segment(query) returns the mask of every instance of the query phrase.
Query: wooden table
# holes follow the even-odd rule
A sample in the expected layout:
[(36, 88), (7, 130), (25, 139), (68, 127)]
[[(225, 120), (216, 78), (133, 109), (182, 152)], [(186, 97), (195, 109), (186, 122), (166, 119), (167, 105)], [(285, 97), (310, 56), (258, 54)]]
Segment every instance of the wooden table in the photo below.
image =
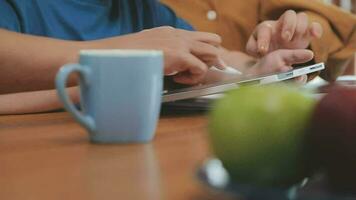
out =
[(207, 118), (203, 115), (166, 116), (161, 118), (159, 123), (156, 137), (152, 143), (146, 144), (114, 145), (100, 145), (90, 144), (85, 130), (75, 123), (67, 113), (43, 114), (11, 116), (0, 116), (0, 200), (42, 200), (97, 199), (108, 200), (112, 199), (127, 200), (146, 199), (150, 200), (169, 199), (222, 199), (207, 192), (198, 181), (195, 176), (196, 169), (200, 163), (210, 155), (206, 133)]

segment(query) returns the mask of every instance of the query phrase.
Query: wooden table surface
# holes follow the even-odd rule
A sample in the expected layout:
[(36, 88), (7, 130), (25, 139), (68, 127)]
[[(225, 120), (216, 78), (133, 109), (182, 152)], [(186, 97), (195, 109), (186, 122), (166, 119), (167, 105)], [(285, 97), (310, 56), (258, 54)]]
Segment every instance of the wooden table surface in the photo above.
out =
[(105, 200), (116, 199), (130, 200), (143, 199), (153, 200), (166, 199), (221, 199), (218, 195), (214, 195), (201, 185), (195, 177), (196, 168), (210, 155), (208, 142), (206, 134), (207, 117), (202, 114), (196, 115), (164, 116), (160, 120), (156, 136), (153, 142), (146, 144), (112, 145), (104, 145), (90, 144), (85, 130), (75, 123), (66, 112), (45, 114), (8, 116), (0, 116), (0, 200), (11, 200), (16, 199), (23, 200), (90, 199), (101, 199)]

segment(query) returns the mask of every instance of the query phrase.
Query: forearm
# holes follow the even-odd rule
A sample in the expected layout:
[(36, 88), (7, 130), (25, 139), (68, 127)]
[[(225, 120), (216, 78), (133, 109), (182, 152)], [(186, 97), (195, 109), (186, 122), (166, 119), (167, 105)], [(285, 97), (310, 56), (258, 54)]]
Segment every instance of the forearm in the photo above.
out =
[[(33, 36), (11, 32), (1, 29), (0, 30), (0, 94), (29, 91), (52, 89), (54, 88), (54, 78), (58, 70), (63, 64), (76, 62), (78, 58), (78, 51), (83, 48), (85, 48), (86, 43), (82, 42), (67, 41), (41, 37)], [(73, 85), (73, 80), (68, 84)]]
[[(60, 109), (63, 107), (60, 101), (57, 96), (56, 90), (41, 90), (43, 91), (26, 92), (10, 94), (6, 94), (0, 95), (0, 115), (19, 114), (33, 113), (46, 112)], [(74, 103), (79, 103), (79, 92), (77, 87), (72, 87), (67, 89), (68, 94), (71, 98)]]

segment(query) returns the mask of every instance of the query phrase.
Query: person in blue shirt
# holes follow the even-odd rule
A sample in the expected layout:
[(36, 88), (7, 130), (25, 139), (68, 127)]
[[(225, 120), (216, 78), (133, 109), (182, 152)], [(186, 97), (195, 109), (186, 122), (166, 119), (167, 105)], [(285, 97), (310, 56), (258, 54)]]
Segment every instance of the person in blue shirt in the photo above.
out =
[[(313, 58), (312, 52), (305, 50), (281, 50), (268, 54), (258, 61), (238, 52), (230, 52), (221, 47), (221, 38), (216, 34), (194, 31), (190, 25), (175, 15), (173, 11), (155, 0), (16, 0), (0, 0), (0, 113), (9, 113), (8, 109), (15, 107), (11, 112), (30, 112), (47, 110), (60, 106), (53, 91), (55, 74), (63, 64), (77, 62), (79, 49), (155, 49), (164, 51), (165, 61), (164, 71), (166, 75), (175, 74), (173, 78), (175, 82), (185, 84), (196, 84), (205, 80), (210, 67), (215, 66), (221, 69), (226, 67), (225, 61), (229, 60), (229, 64), (241, 67), (240, 71), (257, 74), (269, 71), (280, 71), (289, 70), (292, 64), (307, 62)], [(69, 89), (74, 101), (78, 101), (78, 97), (75, 87)], [(76, 82), (73, 77), (68, 85), (75, 86)], [(26, 104), (17, 102), (26, 100)], [(39, 107), (38, 102), (44, 103)]]
[[(135, 35), (127, 35), (156, 27), (169, 26), (189, 30), (193, 28), (181, 19), (177, 18), (170, 9), (152, 0), (50, 0), (0, 0), (0, 27), (9, 31), (2, 31), (2, 40), (8, 41), (1, 46), (6, 50), (2, 56), (8, 60), (12, 57), (6, 53), (16, 52), (17, 67), (21, 67), (21, 73), (11, 77), (10, 81), (17, 82), (12, 87), (8, 87), (9, 84), (3, 84), (8, 78), (0, 82), (0, 93), (26, 91), (52, 88), (54, 75), (60, 66), (66, 62), (74, 61), (79, 49), (98, 48), (129, 48), (166, 49), (166, 58), (181, 56), (181, 52), (174, 56), (176, 52), (168, 53), (176, 49), (180, 49), (179, 42), (181, 42), (182, 51), (195, 52), (208, 60), (210, 56), (215, 56), (216, 47), (220, 42), (220, 38), (214, 34), (193, 32), (165, 28)], [(185, 83), (194, 83), (201, 79), (203, 73), (206, 69), (205, 64), (188, 53), (179, 63), (179, 68), (189, 68), (192, 72), (196, 72), (197, 76), (193, 76), (191, 80), (180, 80)], [(1, 64), (2, 74), (11, 74), (14, 69), (11, 63)], [(166, 71), (177, 71), (177, 67), (170, 64)], [(37, 71), (38, 77), (33, 75), (33, 71)], [(168, 63), (174, 59), (166, 59)], [(29, 58), (34, 61), (29, 63)], [(193, 64), (197, 67), (188, 66)], [(118, 37), (124, 35), (128, 37)], [(187, 62), (185, 67), (183, 62)]]

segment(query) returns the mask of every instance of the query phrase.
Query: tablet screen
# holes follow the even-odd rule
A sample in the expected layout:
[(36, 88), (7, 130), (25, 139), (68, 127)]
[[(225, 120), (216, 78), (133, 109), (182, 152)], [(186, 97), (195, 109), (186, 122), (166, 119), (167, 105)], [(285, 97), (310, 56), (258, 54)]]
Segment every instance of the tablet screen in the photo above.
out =
[[(278, 73), (266, 74), (258, 76), (231, 75), (223, 77), (221, 81), (220, 80), (216, 81), (216, 80), (204, 83), (196, 86), (182, 87), (183, 86), (176, 87), (166, 88), (163, 94), (163, 102), (167, 102), (172, 101), (186, 99), (225, 92), (231, 89), (234, 89), (246, 84), (251, 85), (265, 84), (282, 81), (294, 78), (299, 76), (304, 75), (325, 69), (324, 63), (319, 63), (314, 65), (295, 68), (295, 69), (286, 72)], [(222, 73), (221, 72), (216, 73)]]

